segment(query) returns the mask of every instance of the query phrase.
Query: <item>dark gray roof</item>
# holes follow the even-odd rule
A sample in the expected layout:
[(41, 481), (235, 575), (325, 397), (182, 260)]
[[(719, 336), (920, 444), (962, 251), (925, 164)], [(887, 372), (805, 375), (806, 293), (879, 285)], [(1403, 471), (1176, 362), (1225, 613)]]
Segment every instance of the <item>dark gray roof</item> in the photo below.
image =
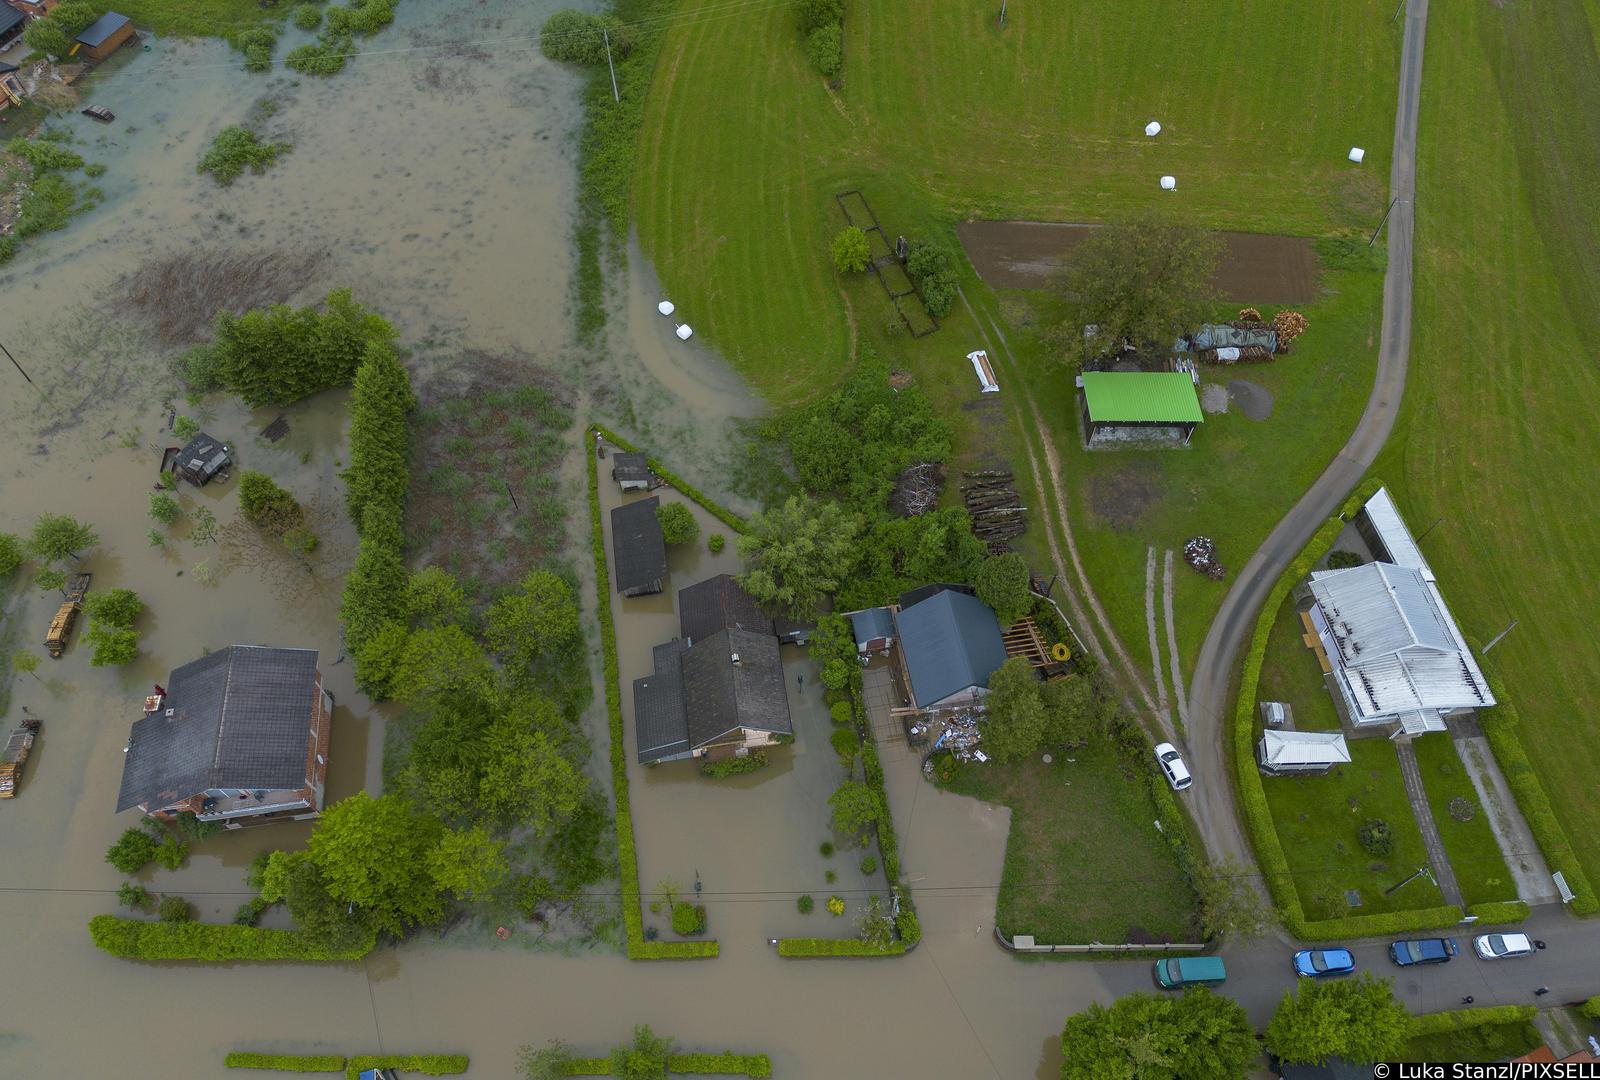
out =
[(681, 635), (692, 642), (697, 642), (726, 629), (739, 628), (756, 633), (774, 633), (773, 620), (761, 611), (754, 598), (729, 574), (720, 574), (679, 590), (678, 601)]
[(643, 453), (615, 453), (613, 457), (613, 478), (617, 481), (648, 481), (651, 476), (646, 457)]
[[(696, 643), (682, 655), (684, 697), (691, 745), (699, 748), (740, 727), (790, 734), (794, 731), (789, 714), (778, 641), (771, 635), (730, 628)], [(731, 661), (736, 653), (740, 663)]]
[(773, 617), (773, 631), (780, 641), (787, 642), (809, 637), (816, 627), (814, 621), (804, 621), (795, 619), (783, 614), (779, 614)]
[(664, 577), (667, 571), (666, 550), (662, 531), (656, 515), (659, 499), (653, 496), (613, 508), (611, 512), (613, 551), (616, 568), (616, 590), (622, 592), (648, 585)]
[(1006, 661), (1006, 654), (999, 624), (993, 610), (974, 597), (954, 589), (946, 589), (899, 612), (896, 622), (900, 647), (905, 656), (916, 704), (922, 709), (971, 687), (985, 687), (991, 674)]
[(230, 460), (226, 447), (221, 441), (201, 432), (186, 443), (179, 453), (176, 462), (180, 469), (198, 473), (208, 478), (215, 473)]
[[(25, 20), (26, 16), (23, 12), (4, 3), (0, 3), (0, 35), (4, 34)], [(14, 65), (0, 64), (0, 72), (18, 70)]]
[(107, 12), (86, 28), (77, 36), (76, 41), (87, 47), (93, 48), (102, 44), (123, 26), (130, 21), (127, 17), (114, 12)]
[(686, 756), (691, 751), (683, 693), (683, 681), (680, 659), (685, 647), (680, 638), (653, 648), (654, 670), (652, 675), (634, 680), (635, 734), (638, 760), (643, 764)]
[[(14, 64), (4, 62), (0, 62), (0, 74), (7, 74), (19, 70), (18, 66)], [(4, 27), (0, 27), (0, 32), (3, 32)]]
[(235, 645), (173, 670), (167, 684), (168, 693), (162, 709), (146, 715), (133, 723), (117, 805), (118, 812), (144, 803), (154, 810), (211, 788), (295, 789), (303, 786), (317, 671), (317, 650)]
[(924, 600), (946, 590), (952, 590), (970, 596), (976, 596), (975, 588), (969, 585), (940, 583), (921, 586), (902, 594), (898, 599), (898, 604), (902, 610), (912, 607)]
[(871, 640), (883, 638), (892, 640), (896, 637), (892, 614), (887, 607), (878, 607), (852, 613), (850, 617), (858, 649)]

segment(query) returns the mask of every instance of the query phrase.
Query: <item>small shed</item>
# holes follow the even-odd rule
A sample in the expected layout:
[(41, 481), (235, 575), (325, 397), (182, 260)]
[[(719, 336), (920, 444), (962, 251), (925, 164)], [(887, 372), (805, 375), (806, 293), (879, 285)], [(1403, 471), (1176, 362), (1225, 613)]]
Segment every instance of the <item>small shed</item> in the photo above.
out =
[(1081, 407), (1085, 444), (1092, 447), (1138, 438), (1143, 435), (1168, 436), (1187, 445), (1203, 417), (1193, 380), (1187, 372), (1084, 372), (1079, 378)]
[(885, 651), (890, 648), (896, 637), (892, 615), (888, 607), (876, 607), (849, 614), (859, 655), (864, 656)]
[(1335, 765), (1350, 763), (1351, 757), (1343, 734), (1338, 732), (1311, 732), (1266, 730), (1258, 745), (1258, 759), (1262, 771), (1275, 775), (1290, 774), (1324, 774)]
[(774, 634), (782, 644), (808, 646), (810, 634), (815, 630), (815, 623), (796, 619), (781, 613), (772, 619)]
[(107, 12), (87, 27), (77, 36), (74, 54), (92, 60), (103, 60), (134, 37), (134, 27), (129, 17), (113, 12)]
[(177, 476), (201, 487), (220, 474), (232, 464), (231, 451), (227, 445), (202, 432), (198, 434), (180, 449), (168, 451), (163, 462), (163, 469), (171, 469)]
[(641, 491), (650, 488), (651, 474), (644, 453), (618, 453), (613, 456), (613, 478), (623, 491)]
[(613, 554), (617, 591), (624, 596), (638, 596), (662, 592), (667, 570), (665, 542), (656, 512), (660, 503), (656, 496), (612, 508), (611, 515)]
[[(23, 12), (4, 3), (0, 3), (0, 48), (6, 48), (23, 34), (27, 24), (27, 17)], [(13, 66), (7, 65), (13, 71), (17, 69)]]

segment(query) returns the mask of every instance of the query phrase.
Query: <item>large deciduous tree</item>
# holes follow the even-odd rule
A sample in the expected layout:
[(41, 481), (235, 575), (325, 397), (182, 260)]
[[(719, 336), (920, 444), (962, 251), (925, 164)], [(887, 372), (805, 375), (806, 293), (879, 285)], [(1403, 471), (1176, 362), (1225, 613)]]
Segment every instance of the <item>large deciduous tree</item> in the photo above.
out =
[(1396, 1058), (1403, 1049), (1411, 1034), (1411, 1019), (1403, 1004), (1394, 997), (1391, 982), (1364, 972), (1360, 978), (1322, 982), (1301, 977), (1297, 988), (1284, 996), (1266, 1030), (1267, 1047), (1283, 1061), (1294, 1063), (1322, 1063), (1334, 1056), (1361, 1064)]
[(1047, 716), (1038, 677), (1025, 657), (1011, 657), (991, 675), (987, 699), (987, 719), (982, 730), (982, 746), (987, 754), (1002, 763), (1031, 754), (1042, 744), (1046, 734)]
[(1224, 1077), (1241, 1077), (1259, 1054), (1252, 1027), (1243, 1006), (1203, 988), (1192, 988), (1178, 997), (1158, 997), (1147, 992), (1121, 996), (1111, 1007), (1096, 1005), (1067, 1019), (1063, 1032), (1062, 1080), (1213, 1080)]
[(1119, 349), (1125, 341), (1140, 346), (1152, 342), (1164, 347), (1205, 320), (1216, 300), (1211, 281), (1223, 249), (1218, 235), (1151, 215), (1138, 217), (1096, 228), (1073, 250), (1066, 265), (1054, 278), (1054, 286), (1066, 303), (1066, 319), (1057, 332), (1069, 362), (1077, 366), (1086, 357)]
[(409, 480), (409, 434), (407, 424), (397, 421), (410, 413), (417, 403), (404, 365), (388, 340), (374, 340), (364, 348), (359, 365), (354, 367), (351, 400), (350, 462), (342, 477), (347, 481), (347, 509), (365, 537), (365, 514), (368, 504), (378, 504), (397, 517), (403, 507)]
[(1236, 943), (1247, 943), (1263, 935), (1274, 924), (1274, 915), (1251, 876), (1232, 855), (1214, 863), (1199, 862), (1191, 875), (1199, 903), (1200, 927), (1206, 937), (1225, 937)]
[(858, 839), (883, 819), (885, 812), (884, 804), (877, 792), (863, 782), (848, 779), (838, 787), (828, 800), (833, 816), (833, 826), (838, 832)]
[(1029, 613), (1032, 602), (1029, 568), (1021, 555), (1012, 552), (987, 558), (978, 570), (974, 584), (978, 598), (994, 610), (1002, 626), (1008, 626)]
[(98, 537), (92, 527), (68, 515), (45, 513), (36, 520), (27, 548), (36, 558), (46, 563), (51, 563), (67, 557), (77, 559), (82, 551), (98, 544)]
[(504, 657), (509, 667), (525, 669), (541, 657), (563, 653), (580, 640), (580, 630), (578, 606), (571, 588), (565, 580), (548, 571), (536, 570), (526, 575), (519, 584), (517, 590), (496, 600), (488, 609), (485, 622), (485, 633), (490, 646)]
[(759, 603), (777, 605), (796, 617), (810, 617), (820, 599), (836, 591), (857, 557), (856, 541), (861, 531), (861, 518), (832, 502), (821, 502), (805, 496), (793, 496), (780, 506), (752, 517), (748, 532), (738, 539), (738, 553), (752, 563), (751, 568), (739, 576), (739, 582)]

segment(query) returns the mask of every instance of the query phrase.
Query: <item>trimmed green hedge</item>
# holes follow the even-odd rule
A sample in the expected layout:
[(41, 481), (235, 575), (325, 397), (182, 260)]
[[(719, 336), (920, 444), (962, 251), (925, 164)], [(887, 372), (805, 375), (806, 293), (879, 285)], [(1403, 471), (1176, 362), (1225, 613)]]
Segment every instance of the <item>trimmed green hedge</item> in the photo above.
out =
[[(726, 1052), (721, 1054), (695, 1053), (669, 1055), (667, 1059), (667, 1071), (672, 1074), (745, 1076), (758, 1080), (763, 1080), (772, 1076), (770, 1059), (766, 1054), (743, 1055)], [(612, 1072), (609, 1058), (574, 1058), (568, 1064), (568, 1076), (610, 1076)]]
[[(716, 940), (676, 942), (647, 941), (644, 937), (638, 865), (632, 822), (620, 689), (620, 668), (617, 651), (615, 625), (611, 612), (609, 576), (606, 563), (598, 478), (598, 460), (591, 446), (586, 446), (592, 543), (604, 661), (605, 691), (610, 737), (610, 760), (615, 800), (615, 824), (618, 846), (622, 912), (626, 931), (628, 957), (635, 960), (712, 958), (720, 954)], [(592, 428), (587, 442), (592, 443), (592, 431), (599, 431), (608, 438), (614, 438), (600, 428)]]
[(1295, 585), (1307, 576), (1318, 560), (1330, 549), (1349, 518), (1383, 485), (1376, 478), (1365, 480), (1343, 504), (1338, 515), (1325, 521), (1272, 587), (1260, 611), (1243, 668), (1235, 705), (1232, 742), (1237, 789), (1244, 818), (1266, 884), (1285, 927), (1298, 939), (1313, 940), (1411, 932), (1450, 926), (1460, 921), (1464, 912), (1454, 905), (1316, 921), (1307, 920), (1268, 803), (1254, 753), (1254, 725), (1260, 672), (1276, 612)]
[(814, 957), (874, 957), (903, 955), (907, 947), (904, 941), (895, 941), (884, 947), (878, 947), (856, 938), (784, 938), (779, 941), (778, 952), (781, 957), (795, 958)]
[(370, 1055), (350, 1057), (346, 1069), (347, 1080), (359, 1080), (360, 1071), (377, 1068), (391, 1068), (433, 1076), (454, 1075), (467, 1072), (469, 1057), (463, 1054), (450, 1055)]
[(1472, 905), (1467, 910), (1467, 915), (1475, 916), (1483, 923), (1508, 923), (1521, 921), (1529, 917), (1531, 910), (1527, 904), (1521, 901), (1507, 901)]
[(1470, 1008), (1413, 1016), (1412, 1038), (1426, 1036), (1492, 1024), (1505, 1024), (1532, 1021), (1538, 1011), (1534, 1006), (1508, 1006)]
[(362, 958), (374, 947), (376, 934), (357, 949), (341, 952), (314, 944), (297, 931), (227, 924), (150, 922), (105, 914), (92, 917), (88, 927), (95, 945), (114, 955), (130, 959), (211, 961), (276, 960), (342, 961)]
[(268, 1070), (308, 1073), (331, 1073), (344, 1071), (346, 1063), (346, 1057), (333, 1055), (295, 1055), (230, 1052), (225, 1059), (225, 1066), (229, 1068)]
[(1518, 733), (1520, 718), (1515, 705), (1496, 676), (1486, 671), (1489, 687), (1499, 704), (1478, 714), (1481, 726), (1518, 805), (1532, 832), (1552, 872), (1560, 871), (1575, 896), (1567, 906), (1574, 914), (1587, 915), (1600, 911), (1600, 901), (1551, 805), (1549, 798), (1523, 746)]
[(1588, 998), (1579, 1008), (1579, 1011), (1582, 1015), (1591, 1020), (1600, 1021), (1600, 996)]
[[(685, 481), (656, 458), (647, 456), (647, 463), (650, 469), (667, 481), (676, 490), (689, 498), (741, 535), (747, 531), (747, 524), (743, 519)], [(602, 425), (592, 424), (591, 433), (597, 432), (609, 442), (628, 452), (641, 452), (637, 447)], [(594, 449), (591, 444), (588, 449), (593, 460)]]

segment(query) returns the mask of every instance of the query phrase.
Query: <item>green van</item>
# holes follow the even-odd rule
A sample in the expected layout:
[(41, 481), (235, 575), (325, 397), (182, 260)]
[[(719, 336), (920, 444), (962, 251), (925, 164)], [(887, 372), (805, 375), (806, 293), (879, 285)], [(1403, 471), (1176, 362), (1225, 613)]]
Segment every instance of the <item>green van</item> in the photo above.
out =
[(1226, 973), (1223, 961), (1219, 956), (1193, 956), (1159, 960), (1154, 963), (1154, 977), (1159, 987), (1171, 989), (1195, 985), (1218, 985), (1225, 981)]

